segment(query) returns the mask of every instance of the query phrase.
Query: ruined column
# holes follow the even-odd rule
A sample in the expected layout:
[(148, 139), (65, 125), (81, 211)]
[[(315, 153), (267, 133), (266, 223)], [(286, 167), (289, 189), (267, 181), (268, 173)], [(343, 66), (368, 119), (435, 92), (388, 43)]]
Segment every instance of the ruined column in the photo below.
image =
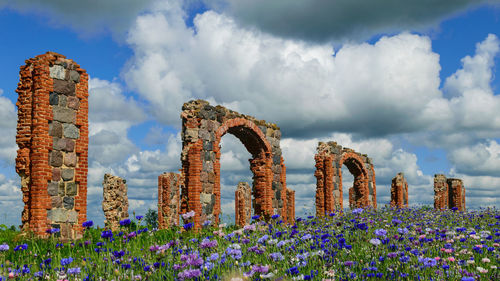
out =
[(465, 211), (465, 189), (463, 185), (463, 181), (460, 179), (453, 178), (449, 178), (448, 180), (447, 178), (448, 190), (449, 193), (448, 197), (449, 203), (449, 207), (450, 209), (454, 207), (455, 207), (460, 211)]
[(18, 148), (16, 162), (16, 172), (21, 176), (21, 188), (23, 195), (24, 209), (22, 213), (22, 230), (30, 230), (39, 236), (45, 237), (48, 228), (59, 228), (61, 238), (65, 240), (82, 237), (83, 228), (81, 224), (86, 220), (88, 137), (88, 74), (78, 64), (62, 55), (52, 52), (47, 53), (27, 60), (25, 65), (20, 67), (20, 81), (16, 90), (18, 94), (18, 119), (16, 141)]
[(448, 186), (446, 177), (442, 174), (436, 174), (434, 177), (434, 208), (437, 209), (448, 209), (449, 204), (448, 203)]
[(324, 157), (317, 155), (316, 154), (315, 159), (316, 165), (315, 163), (316, 170), (314, 175), (315, 175), (317, 182), (315, 201), (316, 209), (316, 216), (324, 216), (325, 200), (324, 196), (325, 190), (325, 180), (324, 161)]
[(287, 194), (287, 222), (290, 224), (294, 224), (295, 222), (295, 191), (290, 189), (288, 189), (286, 190)]
[(127, 189), (126, 180), (119, 177), (109, 174), (105, 174), (103, 182), (103, 198), (102, 207), (104, 212), (105, 218), (105, 227), (114, 231), (118, 230), (120, 226), (119, 221), (129, 218), (128, 211), (128, 204)]
[(166, 229), (173, 225), (179, 225), (180, 192), (180, 175), (175, 173), (164, 173), (158, 177), (158, 225), (159, 229)]
[(239, 182), (237, 188), (235, 192), (235, 223), (240, 226), (250, 225), (251, 219), (251, 214), (252, 208), (251, 203), (252, 199), (251, 193), (251, 189), (250, 185), (246, 182)]
[(398, 173), (397, 176), (392, 179), (391, 190), (391, 201), (390, 206), (396, 208), (407, 208), (408, 206), (408, 185), (403, 173)]

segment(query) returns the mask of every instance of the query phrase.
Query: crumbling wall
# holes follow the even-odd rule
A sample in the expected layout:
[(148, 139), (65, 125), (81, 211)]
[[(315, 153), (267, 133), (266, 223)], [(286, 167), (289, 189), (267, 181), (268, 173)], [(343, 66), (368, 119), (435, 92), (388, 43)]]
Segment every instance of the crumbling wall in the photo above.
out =
[(119, 229), (120, 225), (120, 221), (125, 219), (129, 217), (128, 210), (128, 201), (126, 180), (119, 177), (109, 174), (105, 174), (103, 182), (103, 199), (102, 206), (104, 213), (105, 217), (105, 221), (104, 221), (106, 228), (110, 229), (114, 231)]
[(437, 209), (447, 209), (449, 205), (448, 200), (448, 188), (446, 176), (442, 174), (436, 174), (434, 177), (434, 208)]
[(295, 222), (295, 191), (290, 189), (288, 189), (286, 190), (287, 196), (286, 194), (287, 204), (287, 211), (286, 209), (287, 218), (286, 222), (290, 224), (294, 224)]
[(235, 192), (235, 221), (236, 225), (242, 226), (249, 225), (251, 221), (252, 214), (251, 213), (251, 200), (252, 202), (251, 193), (251, 189), (250, 185), (246, 182), (239, 182), (237, 188)]
[(315, 176), (317, 180), (316, 197), (316, 216), (322, 216), (335, 210), (343, 210), (342, 165), (346, 165), (349, 170), (354, 177), (353, 187), (349, 191), (349, 204), (351, 208), (355, 208), (371, 206), (376, 208), (376, 190), (375, 173), (373, 165), (370, 158), (365, 154), (360, 154), (349, 148), (343, 148), (335, 142), (329, 142), (327, 143), (319, 142), (315, 158), (316, 166)]
[(399, 173), (392, 179), (391, 190), (391, 200), (390, 205), (391, 207), (400, 208), (407, 208), (408, 206), (408, 185), (403, 173)]
[(184, 104), (181, 113), (182, 123), (182, 136), (183, 148), (181, 157), (184, 177), (183, 188), (181, 194), (181, 214), (193, 210), (195, 214), (194, 220), (196, 228), (200, 227), (200, 222), (207, 220), (218, 223), (220, 211), (220, 142), (223, 135), (230, 133), (237, 137), (246, 148), (253, 158), (249, 160), (250, 168), (253, 173), (252, 205), (255, 214), (269, 217), (274, 214), (285, 216), (284, 211), (285, 192), (283, 188), (281, 174), (283, 169), (280, 145), (281, 131), (276, 125), (250, 116), (244, 115), (220, 106), (211, 106), (207, 101), (195, 100)]
[(159, 229), (166, 229), (173, 225), (179, 225), (180, 192), (181, 175), (174, 173), (164, 173), (158, 177), (158, 215)]
[(436, 174), (434, 178), (434, 209), (450, 209), (456, 207), (460, 211), (465, 211), (465, 188), (463, 185), (463, 181), (459, 179), (451, 178), (447, 179), (445, 175), (441, 174)]
[(44, 237), (48, 228), (60, 228), (61, 239), (73, 239), (81, 237), (83, 232), (82, 224), (86, 219), (86, 211), (88, 155), (88, 74), (78, 64), (62, 55), (51, 52), (27, 60), (25, 65), (20, 67), (20, 81), (16, 90), (18, 94), (18, 119), (16, 141), (18, 148), (16, 162), (16, 172), (20, 175), (24, 206), (22, 217), (23, 230), (32, 230), (36, 235)]

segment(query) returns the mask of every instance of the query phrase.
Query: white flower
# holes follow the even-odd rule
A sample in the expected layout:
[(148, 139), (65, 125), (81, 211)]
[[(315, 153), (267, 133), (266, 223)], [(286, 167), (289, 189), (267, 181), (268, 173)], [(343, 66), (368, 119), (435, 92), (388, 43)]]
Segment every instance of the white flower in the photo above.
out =
[(270, 272), (266, 274), (260, 274), (260, 278), (265, 279), (271, 278), (275, 276), (274, 273)]
[(481, 267), (477, 267), (476, 269), (481, 273), (487, 273), (488, 271), (488, 270)]
[(490, 261), (491, 260), (487, 258), (483, 258), (481, 261), (485, 263), (489, 263)]

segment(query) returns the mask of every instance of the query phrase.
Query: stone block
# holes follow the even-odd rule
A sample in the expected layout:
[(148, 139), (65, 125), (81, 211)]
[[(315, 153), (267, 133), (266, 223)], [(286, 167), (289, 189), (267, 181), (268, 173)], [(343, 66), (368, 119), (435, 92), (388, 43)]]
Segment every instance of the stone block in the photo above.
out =
[(75, 196), (77, 193), (77, 184), (74, 182), (67, 182), (66, 185), (66, 195), (71, 196)]
[(49, 135), (55, 137), (61, 138), (62, 136), (63, 131), (62, 124), (58, 122), (53, 122), (49, 124)]
[(60, 168), (53, 168), (52, 171), (52, 181), (56, 181), (57, 182), (61, 180), (61, 172)]
[(61, 197), (57, 196), (51, 196), (51, 207), (54, 208), (61, 208), (62, 206), (62, 201)]
[(62, 166), (63, 162), (63, 154), (59, 151), (52, 151), (50, 154), (50, 165), (54, 167), (58, 167)]
[(68, 215), (68, 211), (61, 208), (56, 208), (47, 211), (47, 218), (52, 221), (55, 222), (66, 222)]
[(72, 210), (71, 210), (69, 211), (68, 212), (68, 222), (72, 223), (76, 223), (78, 218), (78, 215), (76, 211)]
[(59, 192), (59, 182), (55, 182), (53, 181), (49, 183), (48, 183), (47, 187), (47, 191), (49, 196), (57, 196)]
[(49, 104), (52, 105), (58, 105), (59, 103), (59, 94), (54, 92), (52, 92), (51, 94), (50, 92), (49, 99)]
[(74, 198), (72, 197), (64, 197), (63, 200), (63, 204), (64, 208), (69, 210), (73, 209), (74, 205)]
[(59, 121), (63, 123), (75, 123), (76, 119), (76, 111), (72, 109), (62, 107), (58, 106), (53, 106), (53, 117), (55, 121)]
[(73, 70), (71, 70), (69, 74), (69, 76), (70, 80), (76, 83), (78, 83), (80, 80), (80, 75), (77, 71)]
[(196, 142), (198, 139), (198, 129), (190, 128), (186, 128), (185, 132), (184, 133), (184, 138), (189, 141), (194, 142)]
[(62, 169), (62, 175), (61, 173), (62, 178), (64, 181), (68, 181), (73, 180), (74, 176), (74, 169)]
[(66, 107), (67, 105), (67, 96), (65, 95), (59, 95), (59, 103), (58, 105), (62, 107)]
[(66, 153), (64, 156), (64, 165), (68, 166), (69, 167), (74, 167), (76, 166), (77, 158), (76, 153)]
[(78, 139), (79, 137), (79, 129), (73, 124), (69, 124), (65, 123), (64, 125), (63, 123), (63, 133), (64, 137), (72, 139)]
[(71, 81), (65, 81), (56, 79), (55, 81), (54, 79), (53, 91), (61, 94), (70, 95), (75, 95), (75, 83)]
[(69, 139), (64, 139), (65, 145), (63, 149), (62, 150), (66, 152), (73, 152), (75, 147), (75, 140)]
[(212, 202), (212, 194), (205, 193), (201, 193), (200, 196), (200, 200), (201, 204), (211, 204)]
[(54, 65), (50, 67), (49, 66), (50, 76), (52, 78), (61, 80), (65, 80), (66, 75), (66, 71), (63, 66), (59, 65)]
[(67, 99), (67, 105), (68, 107), (73, 109), (78, 110), (79, 108), (80, 103), (78, 98), (74, 96), (68, 96)]
[(65, 140), (61, 138), (55, 137), (53, 139), (53, 149), (55, 150), (59, 150), (59, 151), (63, 149), (65, 145)]

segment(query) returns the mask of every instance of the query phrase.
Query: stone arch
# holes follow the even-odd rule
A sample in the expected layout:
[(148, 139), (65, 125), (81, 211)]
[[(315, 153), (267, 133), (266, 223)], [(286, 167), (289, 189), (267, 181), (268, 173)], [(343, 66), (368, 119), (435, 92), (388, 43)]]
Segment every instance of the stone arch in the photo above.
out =
[(330, 142), (326, 143), (320, 142), (317, 149), (317, 154), (315, 155), (316, 167), (315, 177), (317, 178), (316, 199), (316, 216), (322, 216), (336, 210), (343, 210), (342, 165), (346, 166), (354, 177), (353, 187), (349, 191), (349, 202), (351, 208), (355, 208), (371, 206), (376, 208), (376, 193), (375, 172), (370, 158), (363, 154), (358, 153), (351, 149), (347, 148), (343, 148), (335, 142)]
[(232, 134), (238, 138), (253, 157), (249, 160), (253, 174), (253, 205), (256, 214), (268, 217), (273, 214), (280, 214), (286, 220), (287, 209), (286, 188), (282, 182), (284, 167), (282, 161), (280, 145), (281, 132), (279, 128), (274, 124), (232, 111), (221, 106), (211, 106), (207, 101), (195, 100), (184, 104), (181, 116), (183, 123), (182, 131), (183, 151), (181, 156), (183, 179), (181, 198), (181, 213), (193, 210), (195, 211), (195, 227), (199, 227), (204, 220), (210, 220), (215, 223), (219, 222), (220, 206), (220, 140), (227, 133)]

